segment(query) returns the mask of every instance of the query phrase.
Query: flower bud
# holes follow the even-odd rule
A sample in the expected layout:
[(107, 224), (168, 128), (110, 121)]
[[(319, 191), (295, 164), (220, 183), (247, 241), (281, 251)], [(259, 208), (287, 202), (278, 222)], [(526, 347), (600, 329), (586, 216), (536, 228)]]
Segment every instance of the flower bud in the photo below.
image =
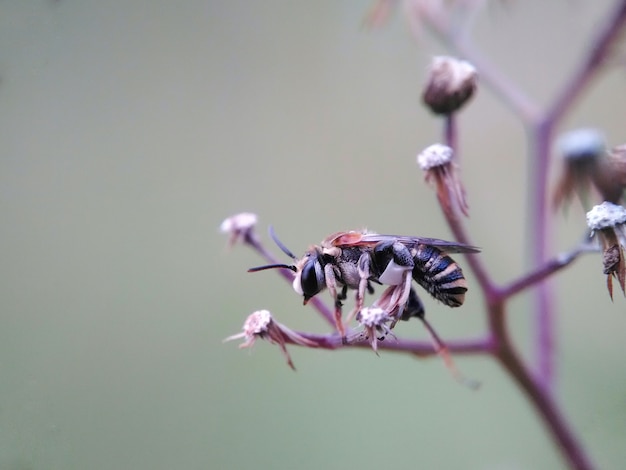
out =
[(615, 203), (621, 201), (626, 182), (626, 146), (618, 146), (607, 152), (604, 136), (598, 131), (593, 129), (579, 129), (564, 134), (557, 142), (557, 148), (563, 159), (563, 169), (554, 193), (554, 208), (567, 204), (576, 193), (585, 207), (590, 187), (595, 188), (603, 200)]
[(431, 63), (426, 84), (422, 95), (423, 101), (435, 114), (447, 115), (457, 111), (471, 98), (476, 88), (477, 76), (477, 70), (469, 62), (446, 56), (435, 56)]

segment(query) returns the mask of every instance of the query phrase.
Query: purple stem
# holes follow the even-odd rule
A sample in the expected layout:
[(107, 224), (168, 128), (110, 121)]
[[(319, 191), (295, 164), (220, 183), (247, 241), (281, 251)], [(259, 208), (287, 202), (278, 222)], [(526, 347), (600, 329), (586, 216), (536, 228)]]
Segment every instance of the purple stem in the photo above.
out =
[[(438, 353), (432, 342), (428, 342), (404, 339), (400, 338), (388, 338), (378, 342), (378, 349), (399, 352), (404, 352), (413, 354), (422, 357), (436, 356)], [(489, 340), (482, 338), (476, 339), (461, 339), (444, 342), (449, 352), (457, 354), (484, 354), (493, 350), (493, 345)], [(329, 349), (352, 348), (364, 348), (371, 349), (370, 343), (365, 340), (355, 343), (346, 345), (342, 343), (342, 338), (337, 334), (331, 334), (321, 335), (297, 331), (296, 333), (301, 336), (316, 343), (318, 348)], [(297, 344), (287, 338), (286, 343)]]
[(527, 274), (516, 279), (509, 284), (499, 289), (499, 295), (501, 299), (505, 300), (519, 293), (532, 286), (541, 282), (550, 276), (568, 266), (578, 258), (581, 254), (592, 251), (597, 251), (597, 248), (587, 243), (586, 243), (569, 252), (563, 253), (548, 261), (541, 267)]
[[(626, 0), (621, 0), (611, 14), (588, 55), (548, 112), (542, 118), (537, 107), (515, 86), (473, 48), (467, 38), (456, 35), (447, 15), (426, 11), (418, 1), (410, 4), (415, 9), (410, 16), (414, 31), (418, 31), (423, 23), (427, 24), (435, 34), (476, 66), (480, 72), (482, 81), (486, 82), (521, 119), (530, 127), (532, 153), (530, 176), (536, 187), (529, 205), (530, 215), (534, 228), (531, 234), (533, 264), (536, 268), (534, 274), (515, 282), (506, 290), (487, 289), (491, 286), (481, 263), (474, 260), (474, 256), (468, 257), (470, 264), (485, 291), (491, 333), (499, 348), (496, 355), (504, 367), (527, 394), (568, 461), (575, 469), (591, 469), (592, 464), (559, 411), (550, 391), (553, 374), (554, 323), (550, 293), (545, 282), (540, 283), (535, 295), (537, 334), (537, 346), (539, 354), (539, 374), (534, 380), (518, 357), (509, 339), (505, 319), (505, 300), (518, 291), (545, 280), (548, 275), (565, 266), (546, 264), (549, 232), (546, 203), (549, 150), (553, 130), (567, 112), (593, 76), (599, 69), (619, 34), (626, 17)], [(464, 229), (457, 217), (448, 216), (448, 222), (459, 241), (467, 240)]]
[[(551, 137), (551, 130), (549, 126), (540, 125), (531, 130), (529, 146), (531, 150), (530, 173), (529, 177), (533, 184), (533, 190), (529, 191), (529, 217), (531, 230), (529, 244), (529, 250), (531, 254), (532, 268), (539, 269), (546, 263), (549, 247), (550, 219), (548, 215), (547, 193), (548, 187), (548, 167)], [(551, 391), (554, 381), (554, 354), (556, 338), (555, 330), (554, 300), (548, 282), (542, 282), (536, 285), (533, 298), (535, 317), (533, 324), (535, 325), (535, 351), (537, 366), (537, 378), (539, 385), (547, 391)]]
[[(563, 88), (561, 93), (547, 111), (544, 118), (535, 121), (531, 131), (531, 177), (536, 189), (531, 195), (530, 207), (533, 230), (531, 237), (532, 259), (535, 267), (541, 266), (546, 262), (549, 242), (549, 218), (547, 214), (547, 180), (551, 140), (553, 131), (570, 109), (592, 79), (600, 70), (614, 43), (618, 39), (626, 18), (626, 1), (621, 0), (609, 15), (597, 38), (592, 43), (592, 47), (572, 76), (571, 80)], [(535, 292), (536, 322), (536, 340), (538, 367), (537, 376), (543, 387), (551, 389), (554, 379), (554, 345), (555, 341), (553, 303), (548, 284), (544, 282), (540, 284)]]
[(453, 148), (453, 154), (457, 162), (459, 161), (459, 154), (457, 151), (457, 138), (457, 129), (455, 113), (445, 115), (444, 120), (444, 141), (448, 147)]

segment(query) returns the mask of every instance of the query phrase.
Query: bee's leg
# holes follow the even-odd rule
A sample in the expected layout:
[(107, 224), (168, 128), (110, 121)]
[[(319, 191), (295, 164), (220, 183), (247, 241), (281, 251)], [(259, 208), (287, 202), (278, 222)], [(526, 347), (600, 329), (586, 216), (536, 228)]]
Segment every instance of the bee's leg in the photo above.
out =
[(395, 287), (389, 300), (387, 309), (389, 314), (398, 317), (401, 315), (409, 298), (411, 288), (412, 274), (415, 265), (414, 258), (411, 252), (404, 244), (396, 242), (392, 240), (386, 240), (379, 243), (374, 247), (373, 254), (377, 266), (384, 267), (378, 278), (380, 282)]
[(410, 290), (408, 299), (405, 307), (400, 317), (401, 320), (406, 321), (413, 317), (422, 318), (425, 316), (425, 310), (424, 306), (415, 289), (411, 288)]
[(387, 310), (389, 315), (393, 316), (397, 320), (404, 310), (410, 296), (412, 280), (412, 277), (410, 271), (405, 271), (402, 284), (396, 286), (392, 286), (393, 290)]
[(425, 317), (425, 308), (415, 289), (411, 288), (410, 290), (408, 299), (404, 309), (400, 317), (401, 320), (406, 321), (414, 317), (421, 318)]
[(341, 291), (342, 292), (338, 294), (337, 299), (340, 301), (342, 301), (346, 299), (347, 298), (347, 294), (348, 286), (346, 285), (344, 285)]
[(370, 254), (366, 252), (360, 256), (357, 266), (360, 279), (357, 291), (356, 293), (355, 306), (348, 316), (346, 322), (349, 322), (362, 310), (364, 301), (365, 292), (369, 284), (371, 260)]
[(334, 315), (336, 327), (344, 343), (347, 342), (344, 325), (342, 321), (342, 299), (345, 299), (347, 291), (344, 286), (341, 293), (337, 293), (337, 284), (334, 269), (329, 263), (324, 268), (324, 273), (327, 286), (331, 295), (334, 300), (334, 304), (335, 308)]

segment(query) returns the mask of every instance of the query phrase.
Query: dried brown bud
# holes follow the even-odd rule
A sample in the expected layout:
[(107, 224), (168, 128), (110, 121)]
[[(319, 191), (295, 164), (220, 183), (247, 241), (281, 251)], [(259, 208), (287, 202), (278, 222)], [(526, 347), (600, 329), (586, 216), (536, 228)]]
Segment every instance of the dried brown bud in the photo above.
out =
[(423, 101), (435, 114), (450, 114), (459, 110), (472, 96), (476, 88), (477, 76), (477, 71), (469, 62), (446, 56), (435, 56), (431, 63), (427, 81), (422, 95)]
[(594, 234), (598, 236), (600, 240), (603, 252), (603, 271), (607, 276), (607, 288), (612, 299), (613, 297), (613, 290), (612, 281), (613, 277), (617, 278), (622, 291), (626, 294), (626, 263), (624, 259), (624, 249), (626, 245), (626, 208), (606, 201), (601, 204), (596, 206), (587, 213), (587, 224)]
[(563, 169), (554, 194), (554, 209), (567, 204), (576, 193), (584, 205), (591, 185), (595, 176), (599, 174), (603, 155), (606, 150), (604, 136), (599, 132), (593, 129), (578, 129), (564, 134), (557, 142), (557, 148), (563, 159)]
[(595, 188), (603, 200), (617, 204), (622, 200), (623, 192), (626, 187), (626, 145), (618, 146), (607, 152), (605, 140), (601, 133), (593, 129), (579, 129), (565, 134), (558, 140), (558, 148), (563, 157), (563, 170), (554, 194), (554, 208), (567, 204), (576, 193), (584, 206), (587, 206), (587, 197), (591, 187)]
[(441, 144), (435, 144), (428, 147), (417, 156), (417, 162), (420, 167), (425, 173), (425, 180), (430, 183), (435, 187), (439, 201), (444, 211), (448, 216), (455, 217), (459, 209), (465, 216), (469, 216), (469, 211), (464, 188), (458, 175), (457, 168), (453, 161), (453, 149)]

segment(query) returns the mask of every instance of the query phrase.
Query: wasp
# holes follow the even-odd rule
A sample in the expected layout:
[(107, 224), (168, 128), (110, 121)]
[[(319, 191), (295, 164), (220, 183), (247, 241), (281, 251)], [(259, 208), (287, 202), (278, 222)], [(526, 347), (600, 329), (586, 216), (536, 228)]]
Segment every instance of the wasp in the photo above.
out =
[(394, 286), (392, 300), (386, 303), (386, 310), (397, 319), (406, 320), (414, 316), (424, 318), (424, 308), (412, 286), (413, 279), (433, 297), (450, 307), (460, 307), (464, 302), (467, 284), (461, 268), (447, 253), (477, 253), (479, 249), (472, 246), (438, 239), (410, 236), (386, 235), (365, 231), (338, 232), (329, 236), (318, 245), (311, 246), (299, 260), (276, 236), (270, 226), (270, 235), (281, 250), (294, 260), (294, 264), (273, 264), (250, 268), (249, 272), (278, 268), (287, 268), (294, 272), (293, 289), (304, 298), (304, 304), (327, 287), (334, 301), (336, 328), (345, 341), (345, 328), (342, 319), (342, 306), (349, 288), (356, 291), (355, 307), (348, 317), (347, 322), (362, 310), (366, 290), (370, 295), (374, 293), (373, 284)]

